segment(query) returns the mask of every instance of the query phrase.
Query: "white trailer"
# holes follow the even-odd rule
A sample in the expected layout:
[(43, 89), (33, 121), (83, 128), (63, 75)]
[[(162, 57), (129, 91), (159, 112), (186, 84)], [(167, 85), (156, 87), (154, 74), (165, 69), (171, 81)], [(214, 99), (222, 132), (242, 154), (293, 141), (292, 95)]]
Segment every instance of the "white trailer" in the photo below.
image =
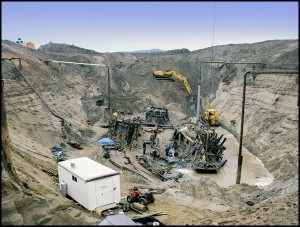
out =
[(120, 176), (118, 172), (95, 161), (94, 161), (87, 157), (81, 157), (79, 158), (71, 159), (64, 161), (58, 162), (58, 170), (60, 189), (62, 193), (71, 197), (87, 209), (93, 211), (97, 208), (103, 210), (115, 207), (120, 200)]

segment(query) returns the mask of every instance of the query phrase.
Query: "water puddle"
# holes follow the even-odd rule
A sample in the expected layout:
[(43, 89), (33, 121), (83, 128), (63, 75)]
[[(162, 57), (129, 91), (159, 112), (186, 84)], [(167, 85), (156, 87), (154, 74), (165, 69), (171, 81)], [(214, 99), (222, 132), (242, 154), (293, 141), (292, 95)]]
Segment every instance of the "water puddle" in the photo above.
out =
[[(220, 169), (217, 173), (201, 173), (197, 172), (192, 169), (179, 169), (178, 171), (188, 175), (192, 178), (195, 179), (202, 177), (207, 177), (215, 181), (218, 185), (222, 187), (227, 187), (236, 184), (237, 167), (238, 159), (239, 143), (233, 135), (229, 132), (221, 127), (217, 127), (215, 131), (219, 135), (224, 135), (227, 139), (225, 143), (226, 150), (224, 152), (224, 159), (227, 159), (227, 162), (224, 167)], [(273, 181), (273, 175), (267, 171), (260, 159), (259, 159), (252, 154), (245, 148), (243, 146), (242, 153), (243, 159), (241, 177), (240, 183), (245, 183), (250, 185), (265, 186), (271, 184)]]

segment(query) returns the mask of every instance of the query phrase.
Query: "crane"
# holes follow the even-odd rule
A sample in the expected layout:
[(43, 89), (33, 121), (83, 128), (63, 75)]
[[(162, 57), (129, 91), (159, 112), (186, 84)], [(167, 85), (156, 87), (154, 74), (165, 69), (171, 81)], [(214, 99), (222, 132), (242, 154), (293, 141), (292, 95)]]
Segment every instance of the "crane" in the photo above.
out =
[(166, 72), (160, 71), (154, 71), (153, 74), (155, 78), (155, 79), (160, 80), (170, 80), (175, 81), (170, 77), (175, 77), (183, 82), (189, 94), (193, 93), (192, 92), (191, 88), (186, 78), (177, 72), (175, 71), (170, 70), (166, 70)]

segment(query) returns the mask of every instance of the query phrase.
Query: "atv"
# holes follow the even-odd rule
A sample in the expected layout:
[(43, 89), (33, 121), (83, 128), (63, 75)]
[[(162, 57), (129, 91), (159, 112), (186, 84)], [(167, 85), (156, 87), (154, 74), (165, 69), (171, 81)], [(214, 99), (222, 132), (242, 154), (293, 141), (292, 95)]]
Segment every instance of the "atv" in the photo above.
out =
[(129, 203), (138, 202), (143, 205), (147, 205), (149, 203), (154, 203), (155, 200), (152, 192), (150, 191), (142, 192), (136, 187), (134, 187), (134, 188), (130, 190), (130, 194), (127, 196), (127, 200)]

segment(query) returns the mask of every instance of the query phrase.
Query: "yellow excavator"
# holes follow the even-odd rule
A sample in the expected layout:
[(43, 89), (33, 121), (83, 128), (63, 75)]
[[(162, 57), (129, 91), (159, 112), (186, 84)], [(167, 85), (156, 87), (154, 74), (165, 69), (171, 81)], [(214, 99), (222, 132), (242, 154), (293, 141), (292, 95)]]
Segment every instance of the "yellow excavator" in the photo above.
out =
[(155, 79), (160, 80), (170, 80), (175, 81), (171, 78), (174, 77), (175, 77), (183, 82), (189, 94), (193, 93), (188, 82), (186, 78), (180, 74), (174, 71), (170, 70), (166, 70), (166, 72), (160, 71), (154, 71), (153, 74), (155, 78)]

